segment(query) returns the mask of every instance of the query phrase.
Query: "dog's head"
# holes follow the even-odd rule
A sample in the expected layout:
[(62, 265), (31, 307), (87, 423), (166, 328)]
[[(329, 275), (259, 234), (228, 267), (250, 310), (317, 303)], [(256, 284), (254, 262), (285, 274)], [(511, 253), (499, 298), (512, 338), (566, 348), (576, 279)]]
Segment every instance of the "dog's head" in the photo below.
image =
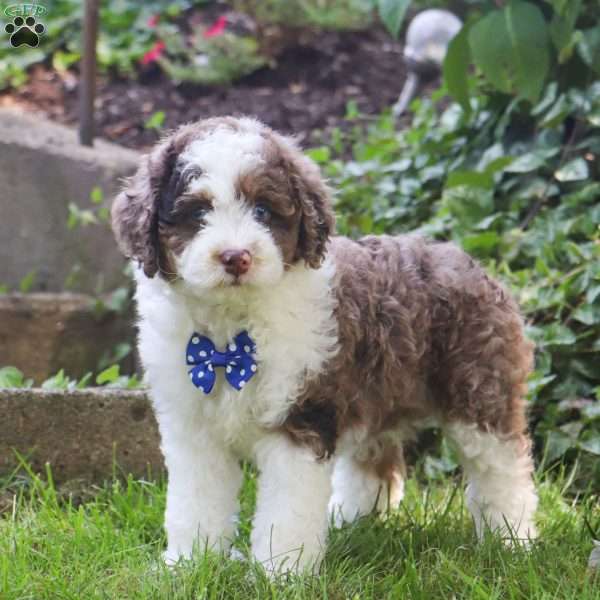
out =
[(216, 118), (181, 127), (162, 142), (146, 157), (126, 188), (114, 201), (112, 211), (113, 228), (118, 242), (125, 255), (139, 262), (148, 278), (158, 274), (169, 281), (182, 280), (197, 292), (235, 285), (272, 285), (282, 278), (289, 267), (300, 261), (313, 268), (318, 268), (324, 257), (328, 240), (334, 226), (329, 190), (322, 179), (318, 167), (300, 151), (294, 142), (252, 119)]

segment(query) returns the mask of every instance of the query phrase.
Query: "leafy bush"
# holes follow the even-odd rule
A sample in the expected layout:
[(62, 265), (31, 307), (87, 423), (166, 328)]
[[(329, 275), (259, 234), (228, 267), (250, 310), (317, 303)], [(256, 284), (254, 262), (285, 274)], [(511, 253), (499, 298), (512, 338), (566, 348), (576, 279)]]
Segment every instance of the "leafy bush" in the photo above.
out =
[[(470, 109), (468, 75), (473, 66), (488, 85), (497, 91), (515, 95), (536, 103), (548, 78), (580, 84), (586, 81), (591, 72), (600, 75), (600, 24), (598, 20), (600, 5), (597, 1), (570, 0), (465, 0), (470, 8), (466, 15), (466, 24), (450, 45), (444, 73), (449, 91), (468, 113)], [(393, 36), (398, 35), (409, 8), (417, 10), (431, 6), (438, 6), (440, 2), (416, 0), (371, 0), (381, 19)], [(451, 8), (465, 9), (463, 2), (448, 2)]]
[[(122, 75), (136, 76), (138, 64), (158, 63), (174, 80), (211, 85), (228, 83), (263, 66), (271, 59), (263, 50), (253, 31), (243, 34), (224, 27), (225, 21), (213, 32), (196, 27), (190, 34), (182, 16), (188, 14), (191, 9), (209, 4), (211, 0), (153, 0), (142, 3), (131, 0), (120, 0), (113, 2), (101, 2), (97, 50), (97, 61), (101, 71), (111, 70)], [(7, 43), (0, 47), (0, 89), (22, 85), (27, 79), (27, 68), (38, 63), (51, 63), (56, 70), (63, 71), (77, 65), (81, 57), (81, 24), (83, 16), (83, 3), (78, 0), (56, 0), (48, 5), (48, 14), (42, 18), (46, 28), (38, 48), (13, 48)], [(298, 28), (351, 29), (363, 28), (371, 23), (371, 0), (271, 0), (267, 2), (257, 2), (253, 0), (234, 0), (230, 5), (245, 12), (260, 25), (280, 23)]]
[(445, 76), (449, 89), (466, 111), (470, 110), (468, 82), (468, 72), (473, 64), (485, 80), (486, 85), (498, 91), (525, 99), (533, 103), (537, 102), (547, 80), (559, 81), (563, 87), (575, 86), (579, 87), (589, 82), (591, 76), (600, 74), (600, 23), (598, 19), (598, 3), (594, 8), (592, 2), (556, 0), (532, 1), (511, 0), (503, 7), (486, 13), (478, 18), (469, 18), (459, 35), (453, 40), (445, 66)]
[[(43, 382), (40, 387), (47, 390), (70, 390), (87, 388), (93, 380), (99, 386), (118, 388), (136, 389), (143, 386), (136, 375), (127, 376), (120, 373), (120, 368), (118, 364), (113, 364), (99, 373), (94, 380), (92, 373), (87, 373), (80, 379), (72, 379), (66, 375), (63, 369)], [(17, 368), (13, 366), (0, 367), (0, 388), (32, 388), (34, 384), (33, 380), (27, 377)]]
[(574, 447), (593, 455), (600, 455), (600, 188), (597, 156), (600, 152), (600, 82), (562, 92), (555, 81), (547, 86), (542, 100), (529, 111), (521, 102), (480, 94), (472, 95), (469, 113), (456, 104), (449, 105), (442, 89), (430, 99), (415, 100), (413, 124), (397, 133), (391, 117), (384, 115), (364, 129), (357, 125), (348, 136), (337, 135), (330, 146), (313, 150), (313, 157), (320, 162), (338, 193), (336, 203), (340, 232), (354, 236), (369, 233), (392, 233), (416, 230), (439, 239), (451, 239), (484, 262), (489, 271), (509, 283), (519, 299), (529, 324), (528, 333), (537, 343), (537, 367), (530, 383), (533, 425), (538, 443), (547, 438), (546, 459), (552, 461)]
[(308, 27), (324, 29), (340, 29), (345, 30), (362, 29), (372, 24), (372, 0), (233, 0), (232, 4), (236, 9), (251, 15), (263, 24), (278, 24), (296, 27)]
[(258, 43), (253, 37), (237, 35), (229, 32), (225, 32), (217, 37), (207, 39), (200, 33), (193, 35), (190, 42), (186, 44), (177, 36), (166, 37), (166, 54), (157, 60), (166, 73), (176, 82), (188, 82), (209, 85), (227, 84), (258, 69), (266, 63), (266, 58), (261, 55)]
[[(156, 32), (148, 23), (159, 14), (163, 19), (171, 21), (192, 5), (204, 2), (208, 0), (171, 0), (167, 2), (156, 0), (140, 3), (133, 0), (119, 0), (114, 2), (102, 2), (100, 7), (97, 52), (97, 61), (101, 70), (111, 69), (124, 74), (132, 74), (136, 65), (153, 46), (156, 40)], [(48, 3), (48, 13), (42, 20), (46, 28), (38, 48), (29, 48), (21, 46), (16, 50), (7, 43), (0, 45), (0, 89), (7, 87), (17, 87), (27, 80), (26, 69), (33, 64), (50, 61), (57, 70), (64, 70), (76, 64), (81, 59), (81, 27), (84, 3), (79, 0), (56, 0)]]
[[(364, 129), (357, 124), (350, 136), (335, 135), (331, 145), (314, 151), (338, 191), (339, 230), (350, 235), (417, 230), (439, 239), (451, 239), (484, 262), (489, 271), (509, 283), (520, 302), (528, 322), (528, 334), (537, 343), (536, 369), (530, 381), (531, 414), (534, 434), (547, 462), (577, 454), (600, 485), (600, 476), (593, 466), (600, 452), (600, 170), (600, 85), (595, 75), (600, 66), (594, 44), (600, 41), (599, 15), (583, 2), (522, 2), (514, 0), (497, 9), (492, 3), (473, 2), (481, 11), (467, 16), (466, 25), (450, 45), (444, 68), (445, 87), (429, 98), (413, 102), (414, 116), (411, 126), (397, 133), (391, 117), (384, 115)], [(449, 103), (446, 92), (450, 91), (458, 103)]]

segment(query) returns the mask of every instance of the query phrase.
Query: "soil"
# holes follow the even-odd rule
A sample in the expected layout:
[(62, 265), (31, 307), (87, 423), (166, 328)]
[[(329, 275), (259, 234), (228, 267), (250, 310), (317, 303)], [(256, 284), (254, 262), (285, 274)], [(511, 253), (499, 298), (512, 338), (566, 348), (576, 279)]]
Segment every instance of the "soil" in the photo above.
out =
[[(309, 40), (299, 41), (282, 52), (272, 66), (261, 69), (227, 87), (177, 86), (155, 67), (139, 74), (136, 80), (125, 80), (108, 76), (100, 76), (97, 88), (96, 111), (97, 133), (102, 137), (132, 148), (144, 148), (154, 143), (159, 135), (156, 131), (143, 126), (155, 111), (164, 111), (166, 115), (164, 126), (169, 129), (186, 122), (211, 116), (230, 114), (253, 115), (282, 132), (294, 134), (305, 144), (318, 143), (323, 134), (335, 127), (344, 127), (347, 102), (354, 101), (363, 114), (376, 114), (396, 100), (404, 83), (405, 73), (400, 44), (393, 41), (385, 31), (377, 27), (359, 32), (323, 32), (314, 34)], [(29, 82), (20, 88), (0, 94), (0, 104), (19, 104), (30, 110), (38, 110), (56, 122), (77, 124), (77, 100), (78, 74), (73, 72), (59, 73), (43, 66), (33, 68)]]

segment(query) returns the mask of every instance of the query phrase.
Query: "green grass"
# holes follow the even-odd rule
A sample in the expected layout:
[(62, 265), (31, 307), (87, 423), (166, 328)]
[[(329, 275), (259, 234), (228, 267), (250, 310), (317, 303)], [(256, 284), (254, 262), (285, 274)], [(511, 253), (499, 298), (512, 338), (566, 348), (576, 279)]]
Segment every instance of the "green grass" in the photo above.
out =
[[(22, 478), (14, 476), (0, 483), (0, 594), (1, 600), (26, 599), (121, 599), (130, 598), (193, 599), (215, 598), (380, 599), (388, 598), (417, 599), (453, 598), (478, 599), (600, 599), (600, 579), (585, 571), (592, 545), (589, 527), (600, 523), (599, 501), (590, 494), (567, 500), (569, 483), (565, 476), (542, 479), (539, 485), (541, 504), (539, 513), (540, 539), (529, 552), (521, 548), (510, 551), (492, 537), (479, 545), (475, 543), (473, 527), (465, 507), (459, 480), (420, 484), (410, 479), (402, 509), (384, 519), (368, 518), (331, 535), (328, 551), (319, 577), (289, 576), (270, 582), (258, 566), (209, 553), (173, 570), (166, 569), (159, 560), (164, 544), (162, 525), (165, 483), (115, 479), (101, 487), (68, 493), (30, 474)], [(254, 476), (249, 471), (242, 496), (239, 548), (246, 549), (253, 500)]]

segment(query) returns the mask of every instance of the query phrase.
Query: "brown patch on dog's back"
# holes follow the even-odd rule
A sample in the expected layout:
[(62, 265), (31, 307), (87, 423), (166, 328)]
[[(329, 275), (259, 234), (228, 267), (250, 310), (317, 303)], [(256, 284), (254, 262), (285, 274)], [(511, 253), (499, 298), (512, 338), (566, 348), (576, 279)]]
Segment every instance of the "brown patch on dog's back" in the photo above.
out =
[(364, 427), (372, 436), (434, 417), (441, 422), (455, 420), (477, 423), (482, 430), (491, 430), (518, 437), (525, 432), (524, 403), (525, 381), (532, 364), (532, 345), (523, 335), (522, 321), (516, 304), (498, 283), (489, 279), (476, 263), (452, 244), (434, 244), (416, 236), (366, 237), (356, 243), (344, 238), (334, 238), (331, 250), (338, 272), (336, 317), (339, 327), (339, 353), (330, 362), (322, 375), (315, 379), (296, 403), (293, 423), (284, 422), (283, 430), (294, 430), (292, 440), (306, 439), (311, 448), (315, 447), (315, 433), (319, 434), (318, 456), (331, 451), (331, 431), (314, 430), (303, 433), (297, 429), (304, 406), (311, 413), (318, 412), (318, 405), (334, 406), (337, 436), (356, 426)]

